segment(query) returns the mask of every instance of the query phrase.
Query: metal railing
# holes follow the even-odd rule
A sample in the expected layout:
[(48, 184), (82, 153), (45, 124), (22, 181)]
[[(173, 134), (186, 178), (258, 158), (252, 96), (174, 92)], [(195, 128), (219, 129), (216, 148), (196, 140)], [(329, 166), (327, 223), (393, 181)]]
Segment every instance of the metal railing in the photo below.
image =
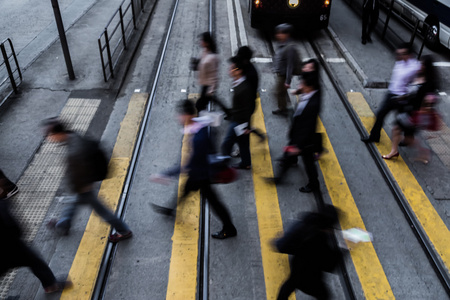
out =
[(22, 81), (22, 75), (14, 49), (12, 42), (9, 38), (0, 43), (0, 48), (3, 61), (0, 61), (0, 96), (3, 97), (0, 103), (1, 106), (6, 100), (13, 92), (17, 94), (18, 92), (18, 87)]
[[(386, 14), (386, 18), (384, 21), (380, 20), (383, 24), (383, 28), (381, 32), (381, 37), (384, 41), (387, 31), (389, 28), (389, 24), (392, 16), (394, 16), (405, 26), (411, 30), (411, 36), (408, 43), (412, 46), (416, 36), (422, 37), (422, 41), (418, 55), (418, 59), (421, 56), (426, 40), (425, 36), (429, 28), (428, 24), (418, 18), (416, 14), (407, 7), (403, 5), (398, 1), (394, 0), (380, 0), (380, 8), (383, 8)], [(355, 10), (359, 13), (362, 13), (362, 5), (359, 1), (349, 0), (345, 1)], [(395, 6), (402, 6), (403, 12), (401, 13), (397, 13)], [(406, 13), (412, 17), (408, 21), (405, 17)]]

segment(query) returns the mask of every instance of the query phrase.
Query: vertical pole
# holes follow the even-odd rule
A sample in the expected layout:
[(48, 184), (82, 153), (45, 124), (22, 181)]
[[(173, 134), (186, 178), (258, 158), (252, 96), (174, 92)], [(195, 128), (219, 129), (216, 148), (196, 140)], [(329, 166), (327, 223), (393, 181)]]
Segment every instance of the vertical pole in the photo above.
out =
[(396, 0), (392, 0), (391, 3), (386, 19), (384, 28), (382, 34), (382, 39), (384, 40), (385, 35), (388, 27), (388, 23), (389, 23), (393, 8), (394, 2)]
[(120, 23), (122, 35), (122, 39), (125, 50), (127, 46), (126, 43), (126, 39), (124, 25), (122, 9), (122, 7), (121, 5), (119, 9)]
[(105, 40), (109, 65), (111, 76), (113, 79), (114, 77), (114, 68), (111, 53), (110, 47), (109, 38), (107, 30), (107, 28), (105, 28)]
[(57, 26), (61, 43), (62, 48), (66, 64), (70, 80), (74, 80), (75, 79), (75, 75), (74, 73), (70, 55), (66, 37), (62, 20), (59, 7), (58, 0), (51, 0)]
[(9, 77), (11, 84), (15, 93), (17, 94), (18, 92), (17, 87), (15, 83), (14, 76), (9, 62), (9, 58), (7, 55), (5, 47), (3, 43), (1, 43), (0, 46), (3, 57), (5, 64)]

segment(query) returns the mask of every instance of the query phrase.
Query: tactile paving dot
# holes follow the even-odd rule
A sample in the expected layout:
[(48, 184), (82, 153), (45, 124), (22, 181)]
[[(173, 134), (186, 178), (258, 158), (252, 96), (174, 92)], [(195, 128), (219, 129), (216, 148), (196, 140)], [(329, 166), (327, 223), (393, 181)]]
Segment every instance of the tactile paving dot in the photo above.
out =
[[(43, 221), (49, 207), (53, 201), (56, 193), (64, 177), (65, 171), (65, 163), (64, 165), (66, 147), (59, 144), (44, 141), (39, 150), (33, 158), (27, 169), (17, 183), (20, 192), (13, 198), (11, 208), (12, 212), (16, 217), (23, 228), (23, 238), (27, 243), (31, 243), (35, 237)], [(63, 109), (60, 117), (70, 129), (75, 131), (81, 134), (85, 134), (100, 104), (100, 99), (95, 99), (70, 98)], [(0, 299), (6, 299), (10, 287), (18, 271), (14, 270), (0, 278)]]

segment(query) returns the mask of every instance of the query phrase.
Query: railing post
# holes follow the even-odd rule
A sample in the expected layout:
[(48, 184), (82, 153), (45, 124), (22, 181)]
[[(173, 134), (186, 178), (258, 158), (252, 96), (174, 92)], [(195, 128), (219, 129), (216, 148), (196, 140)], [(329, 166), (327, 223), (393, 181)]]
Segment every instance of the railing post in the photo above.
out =
[(106, 27), (105, 30), (105, 39), (106, 43), (107, 53), (109, 64), (110, 71), (112, 79), (113, 78), (114, 78), (113, 64), (112, 59), (110, 47), (108, 34), (107, 29)]
[(396, 0), (392, 0), (391, 3), (386, 19), (384, 28), (383, 29), (382, 35), (381, 36), (382, 40), (384, 39), (387, 29), (390, 18), (392, 13), (394, 2)]
[(107, 78), (105, 68), (104, 60), (103, 56), (103, 52), (101, 42), (101, 35), (98, 40), (99, 50), (101, 58), (102, 70), (104, 78), (104, 81), (107, 82)]
[(11, 40), (8, 37), (7, 41), (8, 40), (11, 50), (15, 63), (15, 65), (16, 65), (20, 80), (22, 81), (22, 75), (18, 61), (17, 57), (15, 53), (14, 47)]
[(410, 47), (414, 46), (413, 45), (414, 40), (417, 33), (418, 28), (420, 21), (421, 20), (417, 20), (412, 34), (411, 38), (409, 42)]
[(119, 10), (120, 22), (122, 34), (122, 39), (124, 46), (125, 50), (127, 48), (126, 41), (124, 25), (123, 21), (123, 17), (122, 6), (120, 6)]
[(15, 82), (13, 73), (11, 69), (11, 68), (4, 44), (3, 42), (0, 46), (2, 54), (5, 64), (9, 77), (11, 84), (15, 93), (17, 94), (18, 92), (17, 87)]
[(426, 33), (428, 32), (429, 26), (427, 23), (424, 23), (422, 29), (423, 27), (423, 29), (425, 33), (425, 35), (424, 35), (422, 40), (422, 44), (419, 51), (418, 55), (418, 59), (420, 59), (424, 46), (426, 42)]
[(131, 5), (133, 20), (133, 24), (135, 30), (136, 28), (136, 15), (135, 11), (134, 0), (131, 0)]

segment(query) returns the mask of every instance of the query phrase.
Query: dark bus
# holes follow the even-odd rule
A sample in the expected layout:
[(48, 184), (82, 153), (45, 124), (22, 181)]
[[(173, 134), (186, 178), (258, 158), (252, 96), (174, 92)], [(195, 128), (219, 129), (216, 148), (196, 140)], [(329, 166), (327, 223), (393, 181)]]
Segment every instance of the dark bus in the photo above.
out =
[(322, 29), (328, 27), (330, 13), (331, 3), (332, 0), (250, 0), (249, 5), (249, 9), (251, 24), (252, 27), (256, 28), (276, 25), (282, 23), (289, 23), (299, 28), (309, 29)]

